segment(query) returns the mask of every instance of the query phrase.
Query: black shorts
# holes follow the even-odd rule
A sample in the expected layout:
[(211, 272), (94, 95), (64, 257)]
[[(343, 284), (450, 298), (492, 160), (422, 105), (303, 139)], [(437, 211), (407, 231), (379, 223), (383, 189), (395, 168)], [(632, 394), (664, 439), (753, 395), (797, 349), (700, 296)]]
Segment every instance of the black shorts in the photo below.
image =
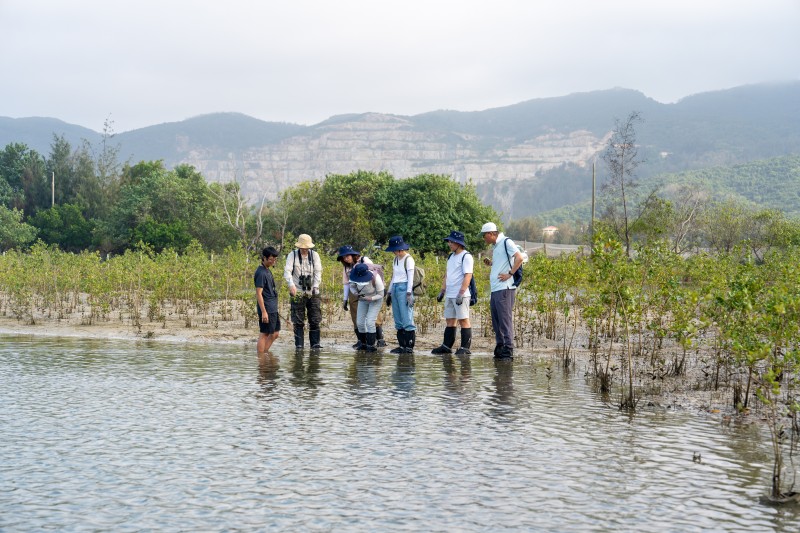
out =
[(261, 314), (259, 311), (258, 315), (259, 327), (260, 332), (264, 334), (271, 334), (279, 332), (281, 328), (280, 319), (280, 315), (276, 312), (272, 313), (268, 313), (269, 319), (268, 323), (261, 321)]

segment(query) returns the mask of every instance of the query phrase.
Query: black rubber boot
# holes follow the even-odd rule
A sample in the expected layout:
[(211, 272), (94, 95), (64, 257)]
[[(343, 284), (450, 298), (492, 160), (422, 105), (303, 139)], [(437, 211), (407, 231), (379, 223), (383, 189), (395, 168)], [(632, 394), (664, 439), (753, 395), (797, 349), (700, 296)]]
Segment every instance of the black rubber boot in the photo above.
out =
[(363, 349), (361, 336), (360, 335), (357, 327), (354, 327), (354, 332), (357, 338), (358, 339), (356, 343), (351, 346), (355, 349), (359, 350)]
[(414, 349), (415, 344), (416, 330), (410, 331), (405, 331), (405, 345), (403, 353), (407, 353), (412, 354)]
[(471, 347), (472, 329), (470, 328), (461, 328), (461, 346), (456, 352), (457, 355), (467, 355), (471, 354), (470, 347)]
[(497, 359), (513, 359), (513, 348), (508, 346), (502, 345), (504, 346), (500, 346), (499, 353), (494, 357)]
[(295, 346), (296, 350), (302, 350), (304, 347), (304, 326), (294, 326), (294, 332)]
[(320, 339), (321, 335), (321, 330), (318, 329), (314, 330), (309, 330), (309, 340), (311, 349), (321, 349)]
[(387, 345), (384, 339), (383, 332), (383, 330), (381, 326), (376, 326), (376, 346), (379, 347), (384, 347)]
[(362, 351), (366, 349), (366, 333), (358, 332), (357, 334), (359, 341), (358, 345), (359, 345), (358, 351)]
[(376, 337), (376, 333), (368, 332), (362, 335), (365, 335), (365, 350), (368, 352), (374, 352), (378, 350), (376, 344), (377, 342)]
[(390, 349), (390, 353), (399, 354), (404, 353), (405, 349), (405, 330), (397, 330), (396, 335), (397, 335), (398, 347), (391, 350)]
[(448, 354), (452, 353), (452, 348), (455, 342), (456, 328), (454, 327), (446, 327), (444, 331), (444, 340), (442, 344), (438, 347), (433, 349), (431, 353), (434, 354)]

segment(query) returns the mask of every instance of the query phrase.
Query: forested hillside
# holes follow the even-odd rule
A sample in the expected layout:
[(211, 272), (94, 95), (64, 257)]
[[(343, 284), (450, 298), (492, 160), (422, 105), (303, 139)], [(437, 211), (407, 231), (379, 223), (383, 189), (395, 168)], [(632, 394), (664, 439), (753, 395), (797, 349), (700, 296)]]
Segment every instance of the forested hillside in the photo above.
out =
[[(655, 189), (668, 198), (682, 186), (690, 186), (706, 192), (709, 202), (716, 201), (732, 200), (764, 209), (775, 209), (790, 217), (800, 217), (800, 155), (789, 156), (756, 161), (749, 163), (727, 167), (715, 167), (673, 174), (665, 174), (644, 178), (638, 181), (637, 191), (640, 196)], [(558, 224), (580, 220), (589, 220), (591, 201), (584, 201), (544, 212), (537, 216), (547, 224)], [(591, 192), (591, 182), (587, 186)], [(598, 180), (598, 187), (602, 184)]]

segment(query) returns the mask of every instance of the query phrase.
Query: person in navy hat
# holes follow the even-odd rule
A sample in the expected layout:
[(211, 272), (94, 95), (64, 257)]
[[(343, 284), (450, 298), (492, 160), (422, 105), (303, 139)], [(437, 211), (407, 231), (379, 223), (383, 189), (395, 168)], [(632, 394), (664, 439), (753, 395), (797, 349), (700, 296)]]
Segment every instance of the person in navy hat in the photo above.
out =
[(457, 329), (456, 324), (461, 327), (461, 344), (455, 354), (462, 355), (469, 355), (470, 351), (472, 333), (470, 320), (469, 287), (473, 274), (474, 263), (472, 255), (467, 251), (463, 233), (454, 230), (444, 239), (448, 244), (451, 252), (448, 257), (445, 277), (437, 301), (445, 300), (444, 315), (446, 323), (443, 343), (438, 347), (432, 350), (432, 354), (451, 354), (455, 342)]
[(409, 245), (405, 243), (401, 235), (391, 237), (386, 251), (394, 253), (395, 257), (393, 261), (393, 273), (387, 297), (387, 305), (391, 305), (397, 332), (398, 348), (393, 349), (390, 353), (413, 353), (416, 331), (413, 314), (414, 302), (413, 283), (415, 264), (413, 257), (407, 253)]
[[(356, 295), (350, 292), (350, 274), (354, 266), (359, 263), (371, 264), (373, 263), (368, 256), (363, 256), (350, 245), (344, 245), (339, 248), (337, 260), (343, 264), (343, 301), (342, 308), (350, 314), (357, 341), (352, 348), (359, 350), (363, 348), (357, 325), (357, 317), (358, 299)], [(383, 312), (380, 312), (376, 320), (376, 338), (378, 347), (386, 346), (383, 334), (382, 326), (384, 317)]]
[(350, 272), (350, 292), (357, 297), (357, 323), (358, 335), (364, 351), (377, 351), (376, 328), (376, 320), (381, 309), (384, 292), (384, 283), (377, 271), (372, 271), (367, 263), (357, 263)]

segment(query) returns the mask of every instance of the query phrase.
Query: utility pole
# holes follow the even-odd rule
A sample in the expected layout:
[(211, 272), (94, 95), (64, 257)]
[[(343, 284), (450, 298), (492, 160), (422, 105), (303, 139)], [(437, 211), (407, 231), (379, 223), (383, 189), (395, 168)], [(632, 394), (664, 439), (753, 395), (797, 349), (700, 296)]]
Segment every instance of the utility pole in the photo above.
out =
[(54, 171), (52, 172), (51, 187), (51, 207), (54, 207), (55, 199), (55, 178)]
[(590, 234), (590, 248), (591, 256), (595, 255), (594, 254), (594, 232), (595, 210), (595, 197), (596, 175), (596, 156), (593, 160), (592, 171), (592, 188), (591, 211)]

